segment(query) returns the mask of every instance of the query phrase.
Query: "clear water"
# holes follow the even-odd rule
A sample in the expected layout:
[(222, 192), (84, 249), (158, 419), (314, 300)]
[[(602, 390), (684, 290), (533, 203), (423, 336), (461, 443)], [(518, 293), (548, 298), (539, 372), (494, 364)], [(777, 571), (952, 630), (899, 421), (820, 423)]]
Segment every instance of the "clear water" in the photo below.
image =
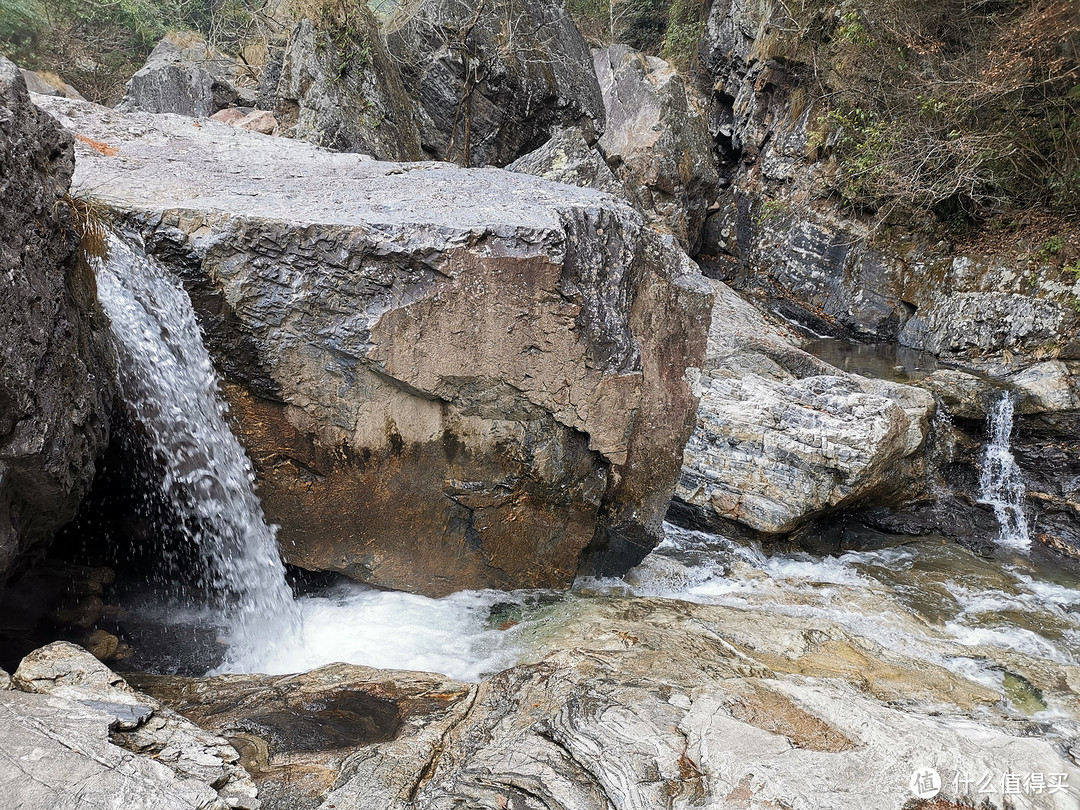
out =
[[(183, 520), (179, 528), (188, 543), (202, 554), (201, 591), (210, 601), (214, 618), (223, 628), (230, 661), (246, 660), (257, 652), (295, 645), (300, 637), (301, 616), (286, 582), (273, 528), (267, 525), (254, 488), (254, 474), (250, 461), (227, 425), (225, 405), (187, 293), (170, 274), (119, 237), (109, 236), (107, 258), (94, 261), (99, 301), (109, 318), (117, 352), (120, 394), (165, 473), (160, 483), (163, 494)], [(160, 555), (168, 560), (173, 550), (164, 547)]]
[(983, 557), (939, 538), (867, 538), (858, 549), (836, 554), (774, 552), (719, 536), (667, 526), (665, 542), (623, 579), (581, 579), (572, 592), (462, 592), (439, 600), (345, 584), (294, 599), (286, 584), (272, 529), (266, 523), (254, 492), (252, 467), (226, 424), (214, 373), (183, 287), (138, 252), (113, 239), (110, 260), (97, 268), (101, 301), (112, 320), (118, 346), (123, 394), (168, 470), (162, 489), (186, 520), (189, 539), (204, 550), (206, 587), (215, 595), (211, 611), (157, 606), (158, 621), (212, 622), (223, 628), (228, 657), (218, 671), (291, 673), (338, 661), (384, 668), (434, 671), (471, 681), (545, 652), (539, 630), (560, 618), (559, 602), (626, 596), (656, 596), (751, 610), (827, 619), (899, 653), (934, 661), (958, 673), (1008, 693), (1008, 674), (985, 650), (1013, 652), (1038, 660), (1073, 666), (1080, 657), (1080, 579), (1066, 571), (1042, 568), (1025, 553), (1026, 528), (1008, 451), (1012, 402), (1003, 400), (991, 418), (984, 491), (1004, 505), (1003, 540), (995, 557)]
[(1003, 545), (1022, 550), (1030, 548), (1030, 534), (1026, 511), (1026, 491), (1020, 470), (1011, 451), (1010, 440), (1013, 427), (1014, 401), (1012, 394), (1006, 393), (1000, 397), (988, 416), (987, 429), (988, 437), (984, 446), (980, 484), (980, 501), (992, 506), (1000, 528), (998, 542)]

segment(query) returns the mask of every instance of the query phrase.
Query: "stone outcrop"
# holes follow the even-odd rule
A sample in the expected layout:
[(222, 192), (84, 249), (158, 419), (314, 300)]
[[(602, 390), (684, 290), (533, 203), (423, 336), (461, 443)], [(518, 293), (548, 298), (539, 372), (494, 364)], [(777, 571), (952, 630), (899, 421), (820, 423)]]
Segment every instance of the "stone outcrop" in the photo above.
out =
[(934, 408), (933, 396), (918, 388), (844, 373), (795, 347), (781, 327), (771, 325), (759, 311), (721, 283), (715, 282), (716, 295), (705, 363), (699, 383), (701, 394), (697, 426), (687, 446), (676, 496), (703, 525), (730, 520), (764, 533), (788, 533), (830, 510), (849, 506), (869, 497), (886, 500), (916, 494), (923, 480), (922, 448)]
[(39, 72), (20, 69), (28, 91), (36, 94), (61, 96), (75, 99), (84, 100), (83, 96), (73, 87), (56, 74), (51, 72)]
[(878, 229), (821, 194), (838, 169), (827, 155), (836, 133), (820, 120), (820, 104), (813, 100), (824, 80), (783, 8), (739, 0), (712, 4), (699, 54), (714, 83), (709, 119), (720, 159), (725, 189), (708, 221), (700, 251), (705, 272), (748, 291), (819, 332), (891, 341), (960, 360), (979, 360), (1006, 352), (1038, 359), (1051, 347), (1063, 359), (1078, 358), (1076, 278), (1038, 253), (1044, 246), (1021, 232), (1015, 240), (960, 245), (952, 236), (927, 236), (913, 228)]
[(127, 111), (145, 111), (155, 113), (172, 113), (196, 118), (207, 117), (224, 108), (254, 105), (257, 93), (255, 77), (242, 63), (210, 46), (200, 35), (188, 32), (173, 32), (166, 35), (152, 51), (146, 63), (130, 80), (118, 108)]
[(113, 156), (81, 149), (76, 184), (141, 230), (150, 251), (186, 278), (211, 351), (224, 373), (238, 433), (254, 460), (267, 516), (282, 527), (279, 538), (286, 560), (304, 567), (335, 570), (375, 584), (437, 595), (463, 588), (569, 585), (586, 545), (595, 570), (617, 570), (635, 563), (656, 543), (697, 405), (687, 370), (701, 364), (712, 294), (695, 267), (672, 243), (655, 234), (629, 206), (600, 193), (497, 170), (463, 170), (447, 165), (378, 163), (356, 155), (331, 154), (294, 141), (262, 138), (212, 121), (195, 128), (180, 118), (118, 115), (93, 105), (50, 99), (47, 104), (69, 128), (117, 150)]
[[(654, 599), (585, 599), (564, 604), (540, 637), (534, 658), (471, 686), (425, 675), (334, 665), (299, 677), (231, 676), (210, 679), (140, 678), (139, 685), (198, 722), (234, 739), (255, 766), (266, 810), (297, 805), (278, 800), (274, 784), (291, 783), (309, 806), (345, 810), (431, 810), (458, 806), (603, 810), (612, 807), (787, 807), (798, 810), (900, 807), (911, 797), (909, 781), (917, 767), (935, 767), (943, 777), (942, 799), (961, 800), (951, 782), (956, 772), (1064, 772), (1070, 784), (1080, 773), (1054, 741), (1022, 732), (1032, 724), (994, 714), (1000, 693), (918, 657), (903, 657), (826, 620)], [(1026, 681), (1075, 726), (1076, 667), (1050, 665), (1021, 670)], [(1032, 808), (1070, 808), (1070, 795), (1028, 795)]]
[(430, 673), (383, 670), (338, 663), (295, 676), (236, 675), (200, 678), (143, 675), (133, 677), (137, 688), (153, 694), (192, 721), (226, 739), (240, 752), (243, 765), (252, 775), (265, 808), (318, 807), (345, 774), (360, 769), (365, 775), (365, 794), (356, 805), (350, 801), (340, 807), (385, 807), (414, 787), (443, 744), (446, 734), (463, 720), (475, 701), (477, 686)]
[(674, 67), (659, 58), (640, 53), (624, 45), (613, 45), (593, 51), (594, 65), (605, 104), (606, 124), (598, 146), (623, 184), (630, 198), (648, 217), (651, 223), (674, 235), (684, 248), (693, 254), (699, 245), (706, 212), (716, 195), (718, 179), (712, 145), (705, 117), (689, 100), (686, 86)]
[(592, 144), (604, 129), (604, 106), (588, 47), (560, 0), (473, 3), (468, 0), (420, 0), (403, 6), (387, 24), (389, 50), (401, 67), (403, 82), (415, 104), (422, 145), (428, 156), (469, 166), (504, 166), (545, 143), (558, 128), (580, 127)]
[(395, 64), (388, 53), (373, 16), (363, 3), (351, 9), (342, 21), (327, 15), (295, 22), (287, 41), (277, 49), (276, 59), (263, 70), (260, 103), (273, 110), (277, 123), (276, 134), (302, 139), (335, 150), (368, 154), (382, 160), (416, 160), (423, 157), (412, 102), (406, 92)]
[(260, 806), (251, 778), (237, 763), (241, 756), (223, 739), (205, 731), (147, 695), (136, 693), (118, 676), (79, 647), (59, 641), (27, 655), (12, 679), (13, 690), (0, 692), (0, 749), (8, 762), (20, 765), (3, 769), (0, 781), (8, 805), (28, 810), (76, 807), (160, 810), (258, 810)]
[(0, 324), (5, 338), (0, 349), (0, 578), (24, 552), (49, 540), (54, 532), (72, 517), (93, 476), (95, 458), (107, 440), (107, 404), (111, 399), (104, 324), (96, 303), (92, 273), (79, 256), (74, 213), (66, 198), (74, 166), (73, 138), (32, 104), (18, 68), (0, 57), (0, 270), (5, 282), (0, 308)]
[(523, 156), (507, 166), (508, 170), (540, 177), (547, 180), (600, 190), (627, 199), (624, 187), (608, 166), (602, 155), (594, 147), (589, 145), (580, 129), (572, 128), (560, 132), (538, 149)]

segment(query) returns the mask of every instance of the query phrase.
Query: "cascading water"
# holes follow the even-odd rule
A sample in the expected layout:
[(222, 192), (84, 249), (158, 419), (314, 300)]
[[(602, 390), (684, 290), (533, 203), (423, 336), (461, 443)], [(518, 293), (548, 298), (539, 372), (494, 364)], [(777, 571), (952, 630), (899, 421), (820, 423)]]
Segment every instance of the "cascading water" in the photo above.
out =
[(94, 261), (99, 301), (109, 317), (118, 355), (118, 374), (121, 393), (165, 472), (161, 485), (165, 497), (184, 521), (178, 528), (203, 558), (202, 585), (226, 630), (229, 645), (226, 664), (300, 644), (300, 614), (293, 599), (277, 549), (274, 529), (268, 526), (253, 488), (254, 474), (249, 460), (227, 424), (225, 406), (219, 395), (217, 379), (186, 292), (167, 272), (117, 236), (109, 235), (107, 258)]
[(1029, 529), (1025, 507), (1026, 492), (1021, 472), (1011, 451), (1010, 442), (1013, 426), (1014, 400), (1011, 394), (1007, 393), (1001, 396), (988, 416), (988, 440), (985, 445), (980, 482), (980, 502), (991, 505), (999, 524), (999, 544), (1022, 550), (1030, 548)]

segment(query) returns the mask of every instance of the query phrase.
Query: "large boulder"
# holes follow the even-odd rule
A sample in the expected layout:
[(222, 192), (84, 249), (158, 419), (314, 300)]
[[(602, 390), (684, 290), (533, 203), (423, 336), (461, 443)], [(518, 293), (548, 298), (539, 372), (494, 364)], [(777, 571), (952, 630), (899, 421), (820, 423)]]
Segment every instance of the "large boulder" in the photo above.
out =
[(707, 210), (716, 196), (718, 179), (712, 145), (705, 117), (689, 101), (686, 86), (674, 67), (659, 58), (642, 54), (624, 45), (613, 45), (593, 52), (595, 68), (605, 105), (606, 125), (599, 146), (635, 204), (645, 213), (653, 224), (674, 235), (687, 251), (696, 252)]
[(55, 530), (72, 518), (94, 475), (94, 459), (107, 440), (108, 371), (105, 345), (106, 325), (96, 305), (92, 272), (80, 257), (73, 210), (66, 196), (74, 167), (73, 137), (32, 104), (19, 71), (12, 63), (0, 57), (0, 273), (6, 279), (0, 314), (4, 340), (0, 348), (0, 580), (22, 553), (50, 539)]
[(588, 47), (560, 0), (533, 2), (514, 0), (478, 4), (467, 0), (418, 0), (403, 5), (387, 24), (389, 49), (401, 67), (404, 83), (416, 105), (423, 149), (432, 157), (469, 166), (503, 166), (544, 144), (560, 127), (580, 126), (591, 144), (604, 129), (604, 106)]
[(272, 108), (278, 123), (277, 134), (298, 138), (336, 150), (366, 153), (383, 160), (416, 160), (422, 157), (419, 133), (414, 119), (413, 104), (407, 95), (396, 66), (388, 54), (374, 18), (364, 4), (358, 4), (339, 20), (329, 15), (296, 21), (286, 42), (278, 51), (278, 57), (263, 73), (261, 104)]
[(193, 117), (207, 117), (224, 108), (253, 105), (257, 94), (255, 77), (242, 63), (208, 44), (200, 35), (189, 32), (171, 32), (160, 41), (151, 53), (146, 63), (130, 80), (118, 108), (127, 111), (139, 110), (156, 113), (172, 113)]
[(910, 386), (847, 374), (803, 352), (787, 340), (784, 330), (770, 324), (757, 309), (719, 282), (714, 282), (717, 293), (705, 365), (701, 373), (698, 425), (685, 450), (684, 463), (676, 496), (702, 524), (732, 521), (762, 533), (788, 533), (826, 513), (872, 497), (881, 501), (916, 494), (924, 478), (920, 454), (936, 403), (927, 391)]
[(470, 587), (568, 586), (588, 545), (597, 570), (625, 569), (656, 544), (697, 405), (687, 370), (702, 363), (712, 292), (690, 260), (647, 226), (633, 209), (607, 195), (498, 170), (464, 170), (445, 164), (394, 164), (323, 151), (292, 140), (264, 138), (210, 121), (197, 128), (177, 117), (118, 115), (93, 105), (50, 98), (42, 101), (71, 129), (117, 151), (115, 157), (82, 149), (75, 185), (141, 230), (150, 251), (186, 278), (210, 348), (224, 374), (238, 432), (254, 460), (267, 517), (279, 525), (285, 559), (303, 567), (335, 570), (375, 584), (437, 594)]

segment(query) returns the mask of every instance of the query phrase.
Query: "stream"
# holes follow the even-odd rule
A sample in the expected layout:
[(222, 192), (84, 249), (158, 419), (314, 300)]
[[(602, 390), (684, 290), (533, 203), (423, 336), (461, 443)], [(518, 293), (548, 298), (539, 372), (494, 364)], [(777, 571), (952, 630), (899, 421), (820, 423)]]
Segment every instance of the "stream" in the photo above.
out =
[[(1025, 679), (985, 651), (1075, 666), (1080, 648), (1080, 577), (1029, 557), (1021, 480), (1009, 450), (1011, 399), (1003, 398), (988, 427), (983, 499), (994, 508), (1003, 529), (990, 555), (983, 556), (938, 536), (908, 537), (867, 532), (841, 537), (827, 553), (753, 544), (667, 524), (665, 541), (628, 575), (617, 579), (579, 578), (572, 591), (464, 591), (439, 599), (373, 589), (344, 579), (297, 586), (293, 596), (254, 491), (250, 463), (228, 428), (212, 368), (183, 287), (136, 250), (114, 238), (111, 259), (98, 268), (101, 301), (111, 318), (120, 357), (124, 398), (167, 473), (159, 486), (188, 526), (183, 537), (201, 550), (205, 572), (201, 594), (169, 589), (168, 548), (162, 555), (167, 568), (149, 581), (118, 590), (114, 630), (127, 638), (157, 627), (158, 643), (132, 641), (137, 655), (126, 666), (173, 673), (299, 672), (338, 660), (380, 668), (434, 671), (470, 682), (549, 652), (548, 639), (568, 604), (617, 596), (657, 597), (828, 620), (891, 651), (930, 661), (1000, 692), (1005, 712), (1053, 724), (1062, 713)], [(896, 370), (897, 364), (887, 357), (882, 368)]]

